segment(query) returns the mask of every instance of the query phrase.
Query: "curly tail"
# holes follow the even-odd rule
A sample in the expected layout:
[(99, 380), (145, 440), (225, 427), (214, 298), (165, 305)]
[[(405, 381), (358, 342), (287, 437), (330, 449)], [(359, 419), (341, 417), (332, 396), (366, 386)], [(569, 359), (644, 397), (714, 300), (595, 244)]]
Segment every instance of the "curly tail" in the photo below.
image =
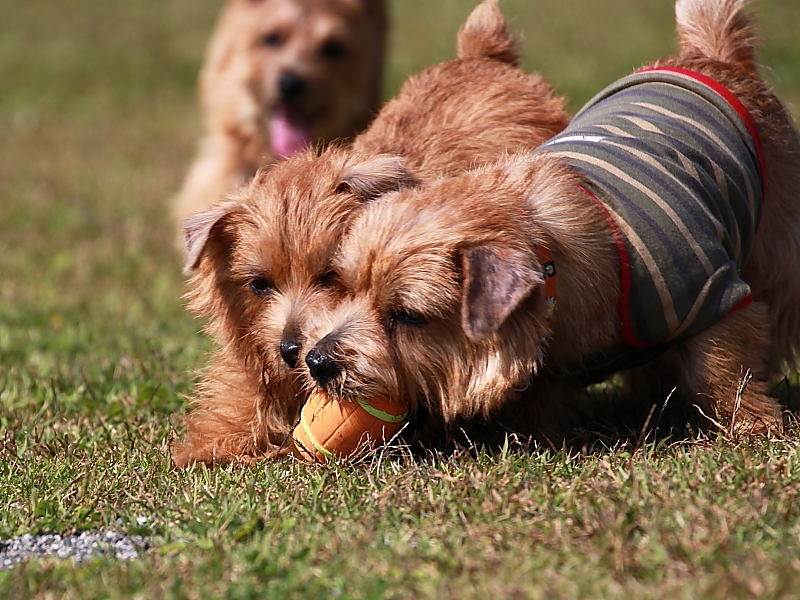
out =
[(517, 65), (520, 58), (518, 50), (518, 40), (509, 32), (506, 20), (499, 7), (498, 0), (485, 0), (473, 10), (459, 31), (457, 41), (458, 58), (484, 57), (493, 59), (513, 65)]
[(677, 30), (681, 52), (686, 53), (698, 53), (706, 57), (729, 63), (736, 64), (752, 72), (757, 71), (757, 60), (755, 44), (756, 36), (753, 26), (753, 16), (746, 8), (751, 0), (676, 0), (675, 9)]

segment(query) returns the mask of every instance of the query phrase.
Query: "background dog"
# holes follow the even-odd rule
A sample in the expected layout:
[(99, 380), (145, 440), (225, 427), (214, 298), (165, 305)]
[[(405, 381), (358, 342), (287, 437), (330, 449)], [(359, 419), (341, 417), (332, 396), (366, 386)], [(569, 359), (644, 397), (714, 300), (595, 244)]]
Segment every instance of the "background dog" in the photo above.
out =
[(258, 168), (289, 156), (315, 142), (351, 137), (365, 128), (379, 108), (386, 29), (384, 0), (229, 0), (223, 9), (209, 44), (200, 79), (200, 96), (205, 124), (205, 133), (197, 155), (174, 202), (175, 214), (180, 221), (192, 214), (206, 209), (253, 176)]
[[(640, 379), (663, 400), (676, 387), (671, 403), (697, 407), (709, 419), (722, 419), (750, 432), (781, 428), (779, 405), (765, 394), (767, 377), (795, 360), (800, 339), (800, 139), (786, 111), (757, 74), (752, 28), (742, 0), (678, 0), (676, 7), (680, 54), (649, 67), (690, 69), (726, 87), (750, 113), (763, 148), (766, 197), (757, 234), (750, 242), (723, 233), (724, 210), (706, 217), (714, 249), (726, 251), (726, 267), (746, 254), (742, 246), (753, 244), (741, 273), (756, 301), (725, 313), (702, 329), (682, 338), (682, 328), (693, 326), (697, 302), (660, 343), (658, 359), (626, 343), (622, 302), (628, 300), (628, 257), (637, 235), (609, 207), (611, 194), (584, 173), (559, 143), (420, 188), (386, 195), (359, 212), (331, 268), (346, 294), (335, 310), (315, 314), (307, 329), (305, 380), (343, 402), (356, 397), (384, 396), (423, 406), (451, 423), (459, 419), (493, 420), (506, 430), (535, 435), (540, 442), (560, 445), (585, 407), (579, 390), (593, 374), (589, 365), (620, 347), (632, 352), (634, 363), (651, 358), (648, 376)], [(676, 161), (670, 168), (691, 178), (689, 186), (723, 199), (732, 198), (734, 184), (741, 185), (745, 198), (754, 203), (761, 190), (708, 163), (701, 173), (677, 145), (666, 152)], [(666, 114), (659, 106), (647, 104), (654, 116), (650, 122), (631, 114), (641, 133), (672, 131), (695, 119), (693, 112)], [(732, 162), (727, 145), (713, 146), (714, 129), (697, 136), (700, 156), (720, 154)], [(572, 135), (572, 125), (557, 139), (599, 144), (603, 136)], [(672, 279), (662, 292), (679, 294), (683, 282)], [(637, 187), (636, 169), (626, 173), (622, 157), (619, 171)], [(617, 122), (603, 123), (604, 133), (617, 133)], [(753, 217), (742, 215), (743, 228), (754, 227)], [(675, 247), (683, 245), (682, 232), (669, 241)], [(668, 212), (685, 200), (680, 192)], [(667, 305), (686, 299), (664, 297)], [(726, 277), (737, 283), (735, 268)]]
[(515, 67), (518, 55), (496, 0), (487, 0), (471, 13), (458, 35), (459, 58), (430, 68), (407, 82), (394, 100), (390, 101), (351, 148), (330, 148), (319, 155), (309, 150), (261, 172), (231, 200), (194, 217), (186, 228), (188, 247), (187, 269), (195, 273), (191, 281), (190, 308), (209, 320), (209, 329), (220, 348), (199, 386), (187, 424), (187, 439), (174, 450), (174, 463), (248, 461), (276, 454), (287, 440), (305, 397), (298, 384), (298, 369), (308, 321), (329, 310), (345, 293), (330, 263), (353, 214), (380, 195), (495, 160), (510, 151), (530, 150), (562, 130), (568, 122), (563, 101), (540, 76), (526, 73)]

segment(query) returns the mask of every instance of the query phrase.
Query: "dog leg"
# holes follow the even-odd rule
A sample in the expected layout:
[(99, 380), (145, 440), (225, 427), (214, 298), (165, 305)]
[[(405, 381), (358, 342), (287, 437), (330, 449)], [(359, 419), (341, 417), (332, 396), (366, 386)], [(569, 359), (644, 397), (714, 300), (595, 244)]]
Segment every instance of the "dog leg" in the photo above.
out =
[(235, 462), (239, 464), (248, 465), (256, 461), (256, 438), (252, 432), (239, 426), (237, 420), (230, 420), (216, 411), (197, 408), (186, 418), (187, 433), (184, 441), (176, 446), (173, 452), (173, 464), (180, 468), (197, 463), (203, 463), (212, 466)]
[(544, 447), (557, 451), (565, 446), (572, 447), (581, 443), (579, 431), (587, 426), (593, 418), (591, 403), (584, 387), (578, 382), (570, 378), (558, 377), (549, 373), (537, 375), (532, 378), (528, 387), (507, 400), (500, 409), (494, 412), (481, 433), (486, 440), (498, 444), (503, 443), (505, 436), (515, 435), (534, 440)]
[(299, 401), (290, 402), (285, 399), (296, 399), (293, 391), (274, 385), (267, 385), (268, 393), (259, 386), (252, 386), (251, 379), (244, 376), (238, 371), (229, 369), (224, 360), (212, 366), (198, 387), (198, 396), (193, 399), (193, 409), (186, 419), (186, 434), (183, 441), (175, 446), (173, 453), (173, 462), (177, 468), (201, 462), (211, 466), (233, 462), (245, 465), (254, 463), (265, 458), (275, 458), (289, 451), (286, 446), (299, 406)]
[(766, 395), (767, 388), (766, 375), (770, 338), (769, 315), (767, 306), (758, 302), (728, 314), (711, 327), (688, 340), (679, 350), (681, 361), (680, 375), (693, 402), (706, 417), (720, 421), (732, 431), (747, 433), (761, 433), (781, 430), (781, 410), (776, 400)]
[(451, 451), (454, 447), (473, 448), (484, 447), (495, 450), (500, 448), (511, 439), (524, 446), (536, 445), (556, 451), (564, 447), (579, 448), (584, 440), (585, 427), (592, 423), (591, 403), (584, 387), (574, 379), (545, 374), (533, 377), (528, 387), (514, 393), (486, 419), (477, 417), (447, 421), (441, 415), (428, 413), (425, 409), (418, 411), (415, 422), (409, 432), (411, 441), (429, 450)]

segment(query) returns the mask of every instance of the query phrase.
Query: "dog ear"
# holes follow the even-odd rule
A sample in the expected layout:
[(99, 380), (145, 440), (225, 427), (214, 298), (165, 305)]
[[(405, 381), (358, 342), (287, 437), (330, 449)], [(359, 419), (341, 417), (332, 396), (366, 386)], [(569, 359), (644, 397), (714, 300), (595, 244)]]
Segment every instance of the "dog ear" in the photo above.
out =
[(212, 244), (223, 245), (228, 248), (231, 242), (230, 235), (225, 226), (230, 220), (232, 216), (244, 213), (245, 209), (240, 203), (232, 201), (220, 203), (208, 210), (194, 215), (188, 220), (184, 228), (184, 237), (187, 250), (187, 254), (183, 272), (187, 275), (197, 269), (203, 256), (207, 254)]
[(402, 157), (389, 155), (381, 155), (366, 160), (346, 165), (341, 172), (337, 188), (337, 192), (348, 192), (367, 202), (387, 193), (414, 186), (418, 184), (418, 179), (407, 167)]
[(535, 287), (544, 283), (544, 278), (537, 264), (532, 264), (530, 255), (517, 250), (485, 246), (478, 246), (464, 251), (462, 255), (462, 263), (464, 278), (462, 301), (462, 326), (469, 339), (478, 343), (491, 333), (497, 330), (516, 307)]

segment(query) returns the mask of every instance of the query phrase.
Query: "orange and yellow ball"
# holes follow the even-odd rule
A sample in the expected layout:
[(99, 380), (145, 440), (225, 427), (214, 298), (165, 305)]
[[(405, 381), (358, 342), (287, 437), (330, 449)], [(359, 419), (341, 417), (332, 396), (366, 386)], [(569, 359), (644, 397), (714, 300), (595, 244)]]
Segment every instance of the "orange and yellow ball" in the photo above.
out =
[(312, 393), (302, 410), (300, 421), (293, 433), (293, 439), (296, 450), (296, 455), (310, 462), (326, 462), (334, 458), (341, 459), (352, 458), (365, 449), (384, 443), (393, 437), (401, 428), (408, 414), (408, 406), (402, 405), (383, 397), (342, 401), (332, 399), (322, 392), (317, 391)]

